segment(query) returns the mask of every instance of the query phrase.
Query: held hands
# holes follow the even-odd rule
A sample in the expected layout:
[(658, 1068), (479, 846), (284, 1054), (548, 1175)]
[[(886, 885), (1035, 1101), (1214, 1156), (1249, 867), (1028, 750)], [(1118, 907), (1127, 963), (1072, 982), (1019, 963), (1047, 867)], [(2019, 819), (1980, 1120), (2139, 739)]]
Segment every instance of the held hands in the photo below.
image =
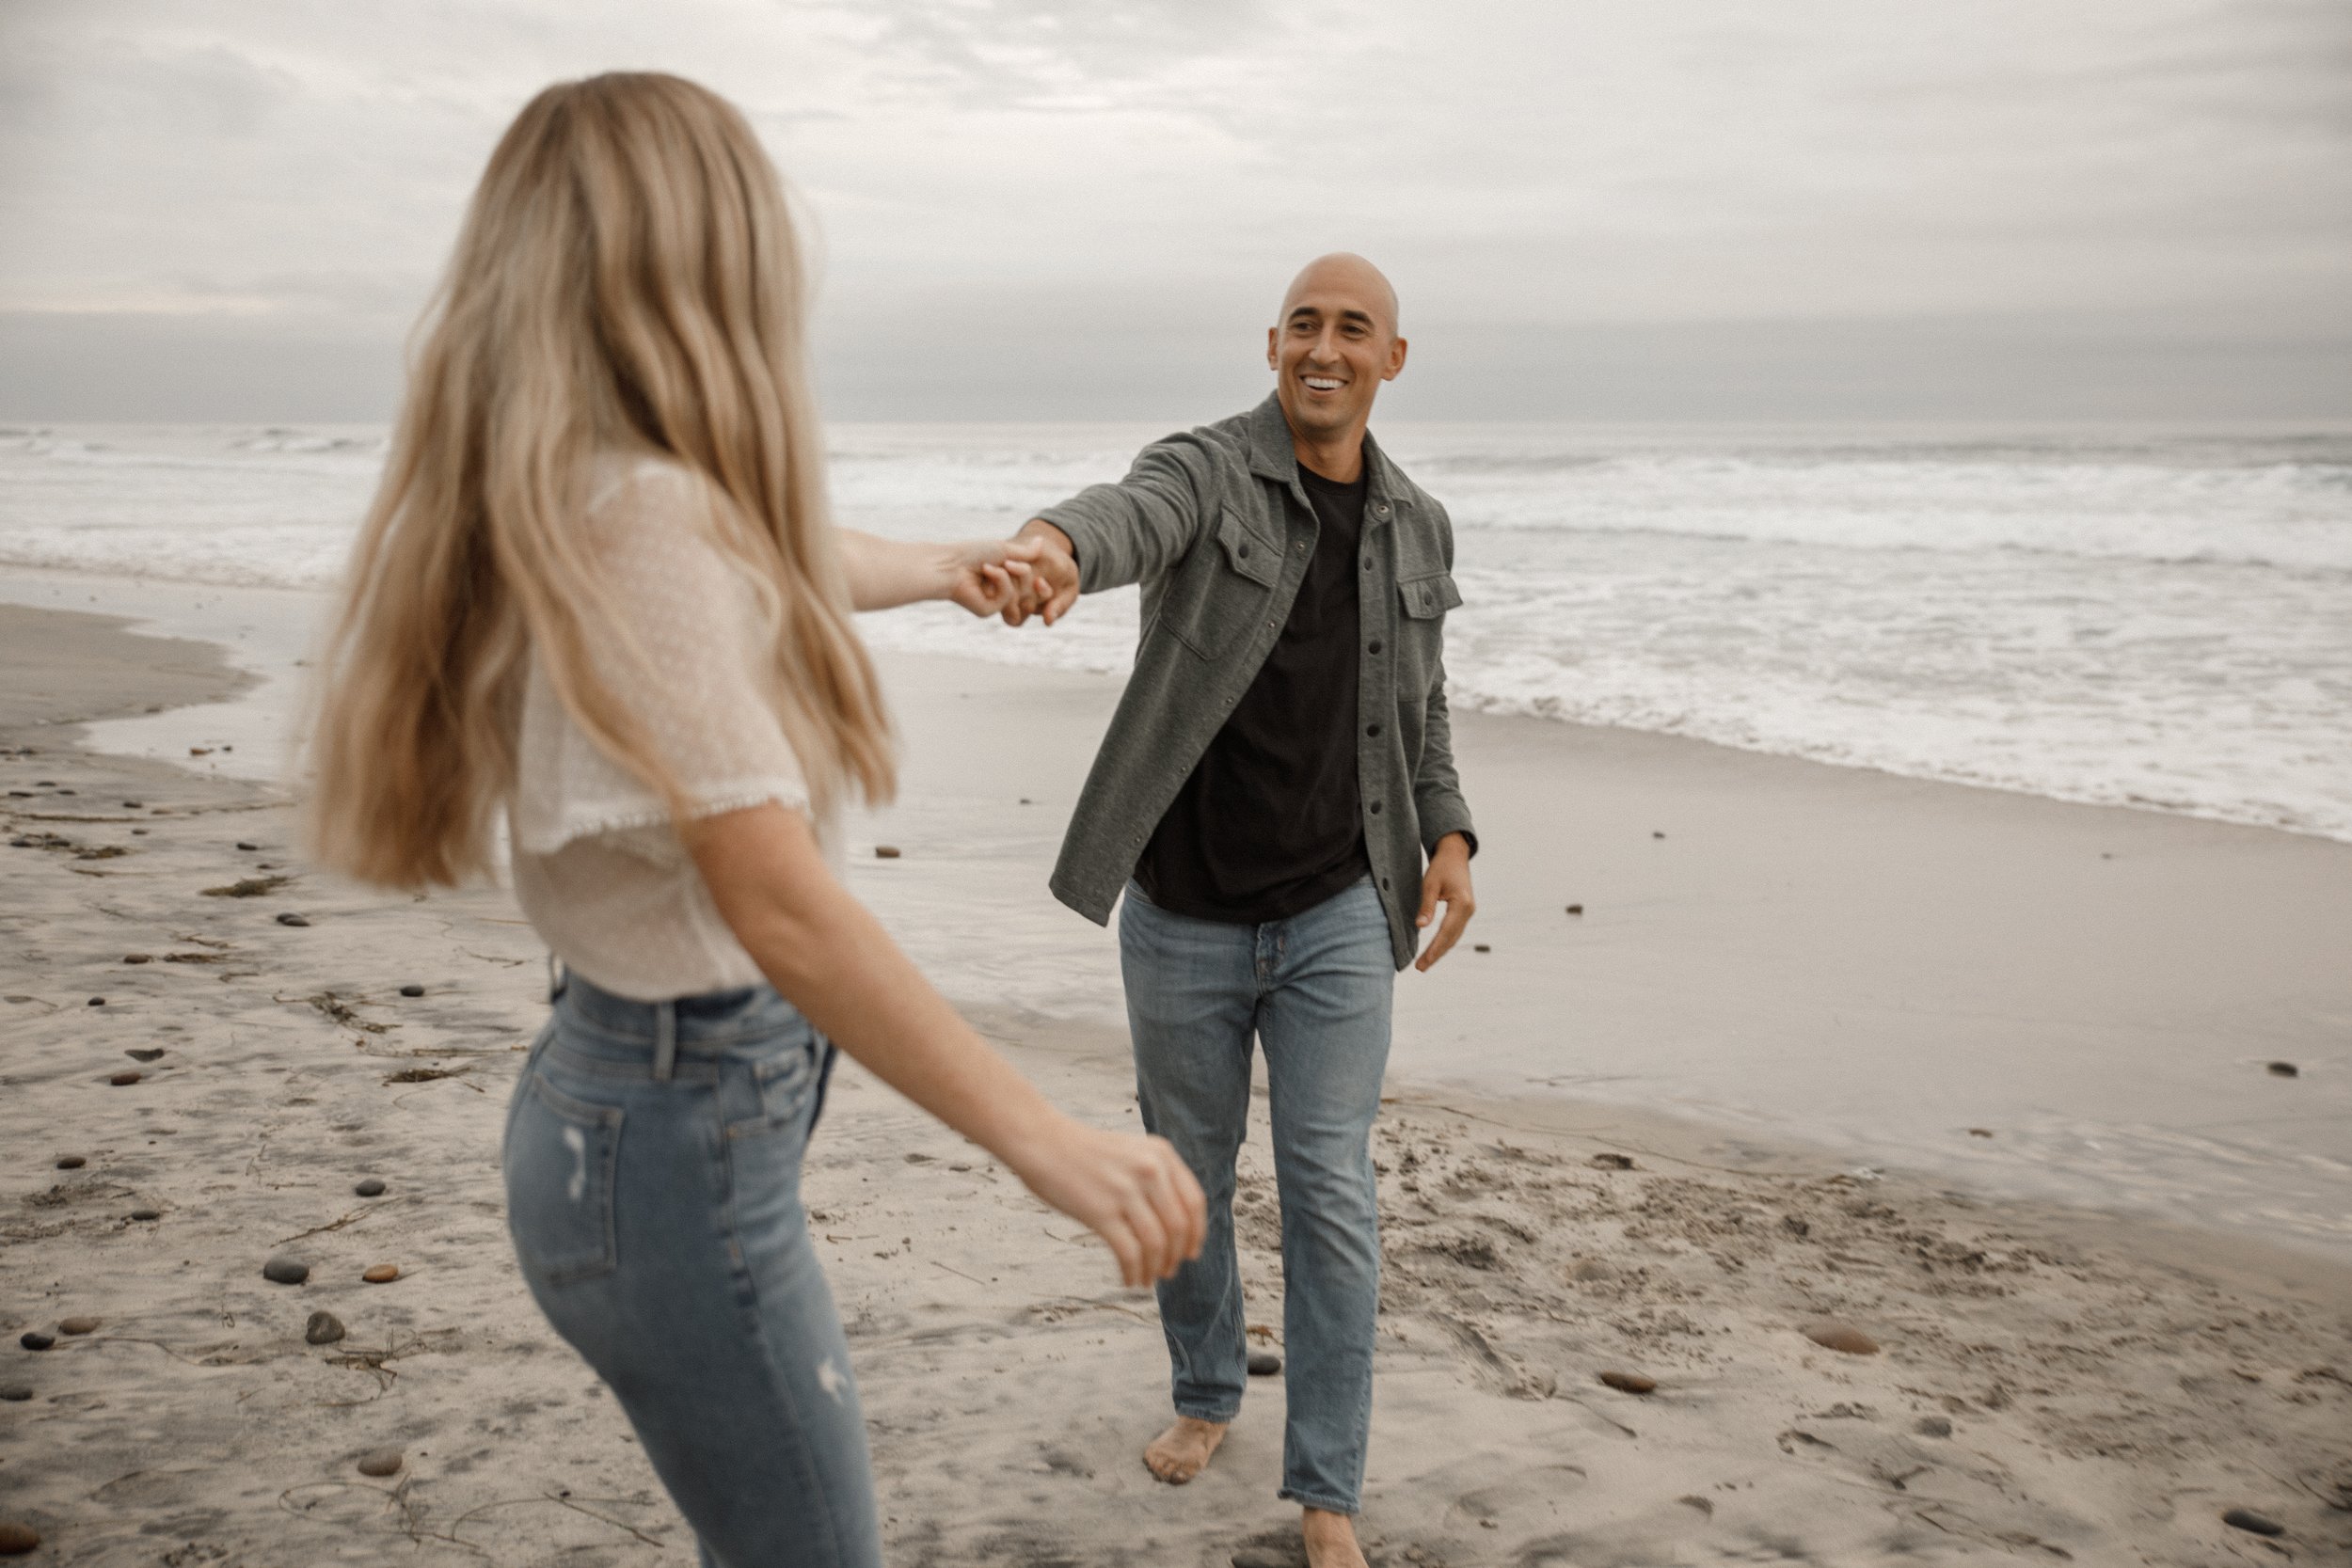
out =
[(1017, 607), (1036, 597), (1035, 562), (1045, 550), (1043, 542), (1017, 537), (1011, 540), (988, 540), (947, 546), (941, 565), (947, 578), (945, 596), (977, 617), (1002, 613), (1009, 617)]
[(1459, 833), (1447, 833), (1433, 851), (1423, 880), (1416, 927), (1428, 928), (1439, 903), (1446, 905), (1446, 912), (1433, 941), (1415, 961), (1415, 970), (1425, 973), (1454, 946), (1476, 910), (1469, 866), (1470, 858), (1468, 841)]
[(1123, 1284), (1134, 1288), (1168, 1277), (1199, 1254), (1205, 1232), (1205, 1199), (1194, 1176), (1166, 1139), (1100, 1131), (1057, 1114), (1052, 1127), (1008, 1163), (1035, 1196), (1098, 1233), (1116, 1257)]
[(1000, 610), (1006, 625), (1018, 627), (1033, 615), (1040, 616), (1047, 626), (1053, 626), (1075, 603), (1080, 592), (1079, 573), (1071, 541), (1061, 530), (1041, 519), (1032, 519), (1015, 535), (1012, 545), (1034, 546), (1035, 554), (1026, 557), (1031, 568), (1026, 595)]

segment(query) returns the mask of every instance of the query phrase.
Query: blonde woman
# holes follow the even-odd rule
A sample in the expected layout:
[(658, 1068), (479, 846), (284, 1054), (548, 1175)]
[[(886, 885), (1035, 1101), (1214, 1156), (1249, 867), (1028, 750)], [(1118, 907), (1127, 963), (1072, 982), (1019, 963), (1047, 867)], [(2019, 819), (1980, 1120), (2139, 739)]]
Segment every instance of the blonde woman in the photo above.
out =
[(1201, 1192), (1167, 1143), (1088, 1128), (1055, 1110), (961, 1021), (839, 882), (834, 819), (846, 796), (887, 797), (895, 768), (881, 694), (850, 612), (932, 595), (990, 613), (1028, 588), (1025, 546), (894, 546), (827, 524), (818, 422), (803, 376), (800, 262), (779, 181), (742, 118), (711, 93), (671, 76), (622, 73), (550, 87), (525, 109), (491, 156), (421, 344), (381, 489), (360, 537), (315, 722), (313, 837), (323, 861), (391, 888), (455, 883), (490, 870), (504, 819), (517, 899), (566, 972), (510, 1106), (503, 1160), (512, 1232), (527, 1283), (552, 1323), (612, 1388), (712, 1565), (875, 1564), (880, 1555), (865, 1436), (844, 1340), (798, 1201), (799, 1169), (836, 1041), (883, 1080), (1004, 1161), (1038, 1196), (1097, 1231), (1131, 1285), (1167, 1276), (1201, 1243)]

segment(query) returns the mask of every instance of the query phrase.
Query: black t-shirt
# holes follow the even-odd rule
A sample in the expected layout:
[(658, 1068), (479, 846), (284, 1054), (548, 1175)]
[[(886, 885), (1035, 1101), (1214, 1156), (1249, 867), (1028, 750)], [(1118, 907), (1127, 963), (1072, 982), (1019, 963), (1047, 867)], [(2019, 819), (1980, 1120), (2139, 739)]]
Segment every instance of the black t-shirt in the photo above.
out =
[(1357, 549), (1361, 531), (1367, 479), (1340, 484), (1300, 467), (1299, 477), (1320, 522), (1316, 546), (1285, 625), (1261, 670), (1166, 812), (1139, 860), (1135, 877), (1154, 905), (1193, 917), (1251, 925), (1303, 913), (1348, 886), (1368, 871), (1360, 813), (1356, 735), (1359, 687)]

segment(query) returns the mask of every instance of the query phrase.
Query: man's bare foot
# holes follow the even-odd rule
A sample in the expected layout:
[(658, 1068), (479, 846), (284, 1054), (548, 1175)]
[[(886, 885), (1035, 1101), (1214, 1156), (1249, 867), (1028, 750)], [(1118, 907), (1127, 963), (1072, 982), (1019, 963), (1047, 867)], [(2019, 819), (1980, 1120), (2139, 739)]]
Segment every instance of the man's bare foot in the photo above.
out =
[(1227, 1433), (1228, 1425), (1182, 1416), (1145, 1449), (1144, 1462), (1157, 1480), (1169, 1484), (1184, 1484), (1200, 1473)]
[(1303, 1512), (1302, 1531), (1310, 1568), (1369, 1568), (1357, 1542), (1352, 1516), (1307, 1507)]

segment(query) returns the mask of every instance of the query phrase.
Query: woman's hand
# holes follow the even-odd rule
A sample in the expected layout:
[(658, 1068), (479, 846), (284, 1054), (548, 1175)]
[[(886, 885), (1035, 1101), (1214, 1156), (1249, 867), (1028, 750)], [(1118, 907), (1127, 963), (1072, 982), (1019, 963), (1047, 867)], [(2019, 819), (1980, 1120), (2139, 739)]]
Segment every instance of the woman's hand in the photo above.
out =
[(946, 596), (978, 618), (995, 615), (1025, 601), (1032, 594), (1034, 563), (1044, 549), (1042, 542), (1034, 539), (976, 541), (948, 546), (946, 565), (950, 577)]
[(1133, 1287), (1168, 1277), (1200, 1253), (1205, 1231), (1205, 1201), (1200, 1186), (1172, 1147), (1163, 1138), (1096, 1130), (1059, 1115), (1030, 1146), (1004, 1153), (1008, 1164), (1037, 1196), (1096, 1232), (1115, 1254), (1123, 1284)]

